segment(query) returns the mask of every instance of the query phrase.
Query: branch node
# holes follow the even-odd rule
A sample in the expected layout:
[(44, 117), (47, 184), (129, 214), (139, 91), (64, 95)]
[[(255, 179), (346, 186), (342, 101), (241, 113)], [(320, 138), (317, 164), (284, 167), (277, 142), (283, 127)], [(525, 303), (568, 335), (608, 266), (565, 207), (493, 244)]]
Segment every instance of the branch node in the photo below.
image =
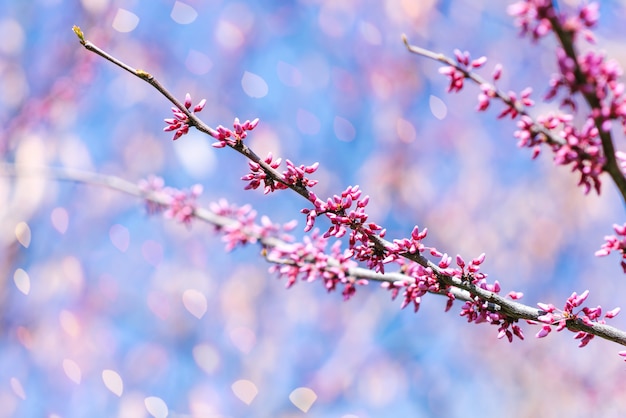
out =
[(149, 73), (143, 70), (139, 69), (138, 68), (135, 72), (137, 76), (147, 81), (153, 79), (153, 76)]

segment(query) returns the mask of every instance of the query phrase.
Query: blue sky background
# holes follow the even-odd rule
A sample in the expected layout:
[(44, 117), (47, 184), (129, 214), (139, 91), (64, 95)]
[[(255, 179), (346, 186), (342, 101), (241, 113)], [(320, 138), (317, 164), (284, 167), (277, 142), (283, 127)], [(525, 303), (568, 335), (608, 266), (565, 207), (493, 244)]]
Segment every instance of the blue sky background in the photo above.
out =
[[(550, 302), (560, 307), (572, 292), (592, 291), (587, 303), (610, 309), (623, 303), (626, 288), (617, 257), (598, 259), (592, 255), (624, 215), (620, 200), (607, 179), (601, 196), (583, 196), (568, 168), (554, 167), (547, 149), (536, 162), (514, 143), (515, 122), (497, 120), (498, 104), (484, 114), (475, 113), (477, 87), (449, 96), (438, 64), (408, 53), (400, 40), (404, 32), (412, 43), (450, 55), (455, 48), (490, 57), (483, 74), (488, 76), (496, 62), (505, 65), (500, 87), (518, 92), (530, 85), (538, 102), (555, 67), (553, 38), (535, 45), (519, 37), (502, 1), (228, 1), (0, 0), (0, 147), (5, 161), (86, 169), (137, 181), (154, 173), (176, 188), (204, 185), (203, 206), (222, 197), (241, 205), (249, 203), (279, 223), (297, 219), (302, 230), (304, 199), (286, 191), (268, 196), (243, 190), (247, 164), (235, 151), (210, 148), (211, 139), (193, 132), (175, 142), (162, 129), (171, 105), (147, 84), (81, 48), (70, 27), (80, 25), (87, 38), (130, 65), (151, 72), (181, 100), (188, 91), (196, 102), (205, 97), (209, 103), (200, 115), (210, 126), (230, 126), (234, 118), (262, 120), (248, 142), (259, 155), (272, 154), (306, 165), (319, 161), (317, 195), (330, 196), (358, 183), (371, 198), (370, 217), (387, 228), (389, 239), (407, 236), (415, 225), (430, 228), (428, 243), (448, 253), (471, 258), (486, 252), (485, 271), (507, 291), (523, 291), (525, 303)], [(0, 179), (2, 228), (0, 317), (0, 417), (120, 417), (165, 416), (176, 417), (301, 416), (359, 418), (387, 416), (621, 416), (625, 406), (618, 345), (596, 340), (582, 350), (567, 332), (536, 340), (538, 328), (524, 324), (526, 341), (498, 341), (496, 327), (468, 324), (458, 314), (460, 303), (446, 315), (443, 298), (426, 297), (418, 315), (404, 310), (375, 284), (361, 289), (349, 303), (316, 284), (301, 283), (286, 291), (252, 246), (227, 253), (210, 226), (195, 222), (190, 228), (146, 214), (141, 201), (100, 187), (39, 179)], [(623, 34), (624, 7), (617, 1), (603, 1), (597, 47), (624, 64)], [(183, 294), (204, 296), (207, 311), (198, 319), (185, 307)], [(16, 229), (27, 225), (32, 237), (27, 246), (16, 241)], [(556, 103), (537, 104), (534, 115), (556, 109)], [(302, 402), (289, 400), (297, 388), (307, 388)], [(311, 392), (316, 397), (307, 413), (303, 406)], [(626, 324), (619, 315), (612, 323), (623, 330)], [(26, 273), (30, 291), (18, 288)], [(618, 149), (624, 136), (615, 132)]]

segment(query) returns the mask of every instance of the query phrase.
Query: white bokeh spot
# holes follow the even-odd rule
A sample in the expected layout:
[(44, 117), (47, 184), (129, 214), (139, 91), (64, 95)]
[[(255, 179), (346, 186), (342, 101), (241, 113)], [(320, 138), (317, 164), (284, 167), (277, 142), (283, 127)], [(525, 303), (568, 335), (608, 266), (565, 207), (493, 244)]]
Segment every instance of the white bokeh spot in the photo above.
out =
[(134, 30), (137, 26), (139, 22), (139, 17), (135, 14), (123, 8), (119, 8), (113, 20), (112, 25), (113, 29), (119, 32), (124, 33), (130, 32)]
[(198, 14), (196, 10), (188, 4), (178, 1), (176, 1), (173, 7), (170, 15), (173, 20), (177, 23), (182, 24), (189, 24), (196, 20)]
[(245, 71), (241, 81), (241, 84), (244, 91), (249, 97), (256, 98), (260, 98), (265, 97), (268, 93), (269, 89), (267, 83), (263, 78), (256, 74), (246, 71)]

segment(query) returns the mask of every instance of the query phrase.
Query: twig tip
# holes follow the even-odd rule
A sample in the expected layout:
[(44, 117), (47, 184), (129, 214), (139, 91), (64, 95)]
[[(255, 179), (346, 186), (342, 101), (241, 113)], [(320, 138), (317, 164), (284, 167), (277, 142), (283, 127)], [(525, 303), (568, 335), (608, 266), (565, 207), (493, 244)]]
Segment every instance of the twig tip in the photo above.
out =
[(80, 41), (80, 43), (84, 45), (85, 44), (85, 40), (84, 35), (82, 31), (79, 26), (75, 25), (72, 28), (73, 32), (77, 35)]

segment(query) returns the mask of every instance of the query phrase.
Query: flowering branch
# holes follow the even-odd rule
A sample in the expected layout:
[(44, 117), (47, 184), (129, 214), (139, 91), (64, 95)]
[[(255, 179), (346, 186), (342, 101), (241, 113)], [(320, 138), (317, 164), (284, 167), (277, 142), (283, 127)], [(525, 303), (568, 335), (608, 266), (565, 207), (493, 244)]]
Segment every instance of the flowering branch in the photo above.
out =
[[(570, 72), (574, 74), (576, 88), (572, 89), (572, 93), (576, 90), (580, 91), (588, 105), (592, 110), (592, 117), (601, 140), (604, 155), (606, 159), (603, 169), (608, 172), (626, 202), (626, 179), (616, 160), (616, 153), (610, 129), (610, 119), (619, 119), (626, 130), (626, 99), (624, 95), (624, 86), (616, 81), (622, 70), (613, 62), (604, 63), (604, 56), (595, 56), (591, 51), (583, 58), (586, 68), (584, 69), (575, 48), (574, 41), (576, 35), (581, 29), (592, 28), (598, 21), (598, 3), (590, 3), (584, 6), (579, 13), (579, 19), (567, 19), (563, 16), (558, 16), (551, 2), (548, 2), (547, 8), (541, 11), (549, 22), (560, 43), (567, 58), (567, 65)], [(607, 97), (607, 89), (613, 93), (608, 103), (603, 103)], [(593, 35), (587, 29), (584, 34), (593, 41)]]
[[(202, 101), (191, 110), (191, 97), (187, 95), (184, 103), (177, 102), (168, 91), (147, 72), (133, 69), (86, 41), (80, 29), (74, 27), (82, 45), (151, 84), (175, 105), (173, 119), (166, 119), (166, 131), (175, 131), (174, 140), (186, 134), (192, 126), (218, 140), (212, 145), (217, 148), (230, 147), (250, 159), (250, 173), (242, 178), (247, 184), (246, 189), (255, 189), (263, 185), (265, 193), (291, 188), (314, 206), (301, 210), (306, 216), (305, 232), (314, 231), (301, 243), (289, 243), (291, 237), (286, 233), (292, 226), (277, 226), (264, 217), (260, 225), (253, 223), (256, 213), (248, 207), (238, 208), (223, 202), (212, 205), (215, 214), (232, 218), (235, 222), (216, 226), (224, 235), (228, 250), (248, 243), (261, 242), (265, 259), (275, 264), (270, 270), (287, 279), (288, 288), (300, 278), (309, 281), (322, 279), (329, 292), (342, 284), (344, 299), (350, 298), (356, 290), (356, 285), (367, 284), (367, 280), (380, 281), (395, 299), (402, 291), (402, 308), (411, 304), (416, 312), (419, 308), (422, 296), (429, 293), (444, 295), (447, 299), (446, 310), (450, 309), (456, 299), (465, 301), (460, 313), (470, 322), (491, 324), (499, 327), (498, 338), (525, 338), (517, 322), (522, 319), (532, 323), (541, 322), (546, 324), (536, 337), (547, 336), (546, 325), (549, 329), (558, 322), (558, 331), (565, 329), (580, 331), (576, 336), (586, 343), (597, 335), (626, 346), (626, 333), (605, 326), (604, 320), (615, 316), (619, 310), (611, 311), (602, 317), (600, 308), (582, 308), (577, 313), (566, 309), (567, 315), (556, 322), (552, 311), (534, 308), (515, 302), (523, 296), (521, 292), (511, 292), (505, 297), (499, 295), (501, 290), (498, 282), (488, 283), (480, 268), (485, 258), (484, 254), (467, 262), (461, 256), (451, 257), (423, 244), (428, 230), (415, 227), (409, 238), (386, 241), (384, 228), (369, 220), (365, 209), (369, 202), (369, 196), (363, 197), (358, 186), (350, 186), (339, 195), (323, 200), (310, 190), (318, 181), (306, 177), (317, 170), (318, 164), (297, 166), (287, 159), (287, 170), (282, 173), (276, 171), (282, 162), (270, 154), (262, 161), (244, 142), (246, 135), (258, 125), (258, 119), (242, 123), (236, 118), (232, 130), (219, 125), (216, 129), (208, 127), (197, 116), (206, 102)], [(167, 191), (169, 198), (165, 206), (152, 206), (153, 210), (164, 210), (167, 216), (188, 224), (193, 217), (199, 214), (195, 201), (201, 190), (198, 185), (188, 192), (163, 189), (162, 181), (153, 179), (140, 185), (146, 197), (155, 192)], [(492, 87), (482, 89), (488, 105), (489, 98), (498, 97), (509, 105), (500, 116), (527, 117), (523, 107), (532, 105), (529, 90), (522, 92), (520, 102), (512, 92), (507, 95)], [(466, 68), (483, 66), (485, 59), (469, 61), (469, 54), (457, 53), (458, 66), (450, 66), (443, 72), (451, 78), (450, 91), (459, 90), (465, 77), (475, 77)], [(339, 242), (327, 253), (326, 246), (329, 237), (340, 238), (348, 234), (349, 249), (341, 251)], [(537, 136), (546, 126), (538, 125), (525, 136), (519, 135), (526, 145), (537, 145)], [(332, 223), (323, 235), (313, 228), (318, 217), (323, 215)], [(541, 140), (558, 148), (567, 144), (546, 131)], [(385, 274), (385, 265), (400, 265), (400, 272)], [(426, 252), (440, 260), (436, 263), (425, 257)], [(366, 263), (367, 270), (358, 270), (357, 262)], [(586, 176), (583, 163), (576, 167)], [(557, 123), (567, 123), (567, 118), (560, 118)], [(587, 178), (583, 177), (584, 183), (589, 184)]]
[[(407, 36), (403, 34), (402, 39), (409, 52), (446, 64), (447, 67), (442, 67), (439, 72), (451, 78), (451, 83), (447, 92), (459, 92), (464, 86), (463, 80), (468, 79), (472, 81), (484, 90), (480, 97), (479, 110), (485, 110), (488, 106), (488, 99), (497, 98), (507, 105), (507, 113), (503, 115), (510, 114), (514, 117), (521, 115), (532, 119), (522, 101), (518, 101), (513, 93), (508, 94), (490, 83), (478, 74), (472, 71), (482, 67), (487, 61), (486, 57), (482, 57), (469, 62), (469, 55), (462, 54), (459, 50), (455, 51), (458, 61), (443, 54), (434, 52), (409, 43)], [(544, 136), (547, 143), (551, 145), (562, 145), (566, 142), (541, 124), (532, 121), (530, 129), (534, 135), (540, 134)], [(499, 80), (503, 68), (498, 64), (494, 70), (493, 76), (494, 80)], [(533, 102), (526, 101), (527, 105)], [(465, 65), (460, 64), (465, 61)]]
[[(233, 250), (236, 246), (257, 243), (262, 247), (261, 253), (267, 261), (273, 264), (271, 271), (286, 271), (295, 266), (301, 271), (314, 271), (319, 260), (305, 256), (296, 262), (291, 258), (279, 258), (277, 254), (293, 254), (293, 244), (288, 236), (278, 237), (276, 233), (280, 229), (267, 220), (262, 220), (262, 224), (255, 224), (255, 216), (247, 206), (239, 208), (223, 200), (209, 205), (209, 209), (187, 202), (186, 216), (171, 216), (181, 210), (181, 196), (192, 194), (166, 187), (161, 179), (153, 178), (135, 184), (118, 177), (74, 169), (57, 167), (25, 167), (3, 162), (0, 166), (0, 176), (42, 176), (50, 179), (75, 182), (104, 187), (143, 199), (149, 213), (163, 212), (164, 216), (188, 225), (190, 219), (197, 219), (213, 225), (218, 233), (222, 234), (227, 250)], [(475, 304), (477, 298), (484, 301), (485, 311), (504, 315), (511, 321), (520, 319), (527, 320), (530, 324), (539, 323), (545, 324), (536, 336), (543, 337), (549, 334), (554, 325), (558, 331), (566, 328), (577, 333), (585, 344), (595, 336), (626, 346), (626, 332), (597, 321), (600, 316), (599, 308), (582, 308), (583, 315), (576, 314), (572, 309), (581, 305), (590, 292), (585, 292), (579, 296), (575, 294), (569, 298), (563, 311), (559, 311), (554, 305), (541, 303), (535, 308), (501, 296), (494, 292), (453, 277), (443, 275), (443, 279), (448, 281), (452, 287), (445, 292), (427, 291), (433, 294), (449, 297), (448, 292), (457, 300)], [(369, 281), (380, 282), (382, 287), (397, 291), (404, 286), (416, 284), (415, 278), (401, 271), (380, 273), (356, 266), (350, 266), (344, 272), (342, 283), (351, 290), (355, 284), (365, 284)], [(323, 275), (334, 274), (343, 263), (340, 257), (329, 256), (321, 266)], [(607, 318), (614, 317), (619, 310), (613, 310), (606, 314)], [(312, 281), (318, 278), (314, 275), (304, 280)], [(287, 282), (288, 287), (296, 282)], [(328, 290), (335, 290), (327, 285)], [(438, 266), (430, 267), (439, 270)]]
[(188, 118), (188, 124), (194, 127), (200, 131), (210, 135), (212, 135), (216, 132), (194, 115), (194, 113), (189, 111), (189, 107), (182, 103), (164, 87), (162, 86), (160, 82), (149, 73), (143, 70), (134, 68), (119, 60), (101, 49), (85, 38), (81, 29), (74, 25), (72, 29), (79, 39), (81, 45), (89, 51), (94, 53), (100, 56), (137, 77), (145, 81), (152, 86), (171, 102), (183, 114)]
[(610, 130), (612, 120), (617, 120), (626, 129), (626, 98), (624, 85), (616, 80), (622, 72), (617, 63), (605, 60), (604, 56), (590, 52), (579, 57), (573, 42), (579, 33), (588, 40), (593, 41), (593, 35), (590, 30), (598, 21), (598, 3), (590, 3), (583, 6), (575, 16), (560, 15), (554, 8), (552, 0), (524, 0), (511, 5), (508, 10), (511, 15), (515, 16), (523, 34), (530, 34), (534, 42), (553, 31), (556, 35), (562, 47), (557, 52), (560, 73), (553, 76), (546, 100), (555, 97), (561, 88), (567, 89), (567, 97), (561, 101), (561, 107), (577, 108), (571, 97), (578, 92), (582, 94), (591, 110), (582, 129), (576, 129), (572, 124), (573, 116), (568, 114), (552, 115), (542, 115), (535, 119), (525, 109), (535, 103), (530, 99), (531, 89), (527, 88), (522, 92), (519, 100), (514, 92), (505, 93), (494, 85), (501, 76), (502, 66), (497, 64), (492, 75), (492, 84), (474, 72), (485, 64), (486, 57), (471, 60), (468, 52), (455, 51), (455, 59), (409, 44), (405, 35), (402, 39), (410, 52), (447, 64), (439, 71), (450, 79), (449, 92), (461, 91), (466, 78), (480, 86), (478, 111), (486, 110), (491, 99), (497, 98), (507, 106), (498, 117), (519, 118), (518, 124), (519, 130), (514, 134), (519, 140), (518, 145), (533, 148), (533, 159), (539, 155), (542, 142), (549, 145), (555, 153), (554, 162), (561, 165), (573, 164), (573, 169), (581, 173), (580, 183), (587, 194), (592, 187), (599, 195), (601, 183), (599, 177), (602, 172), (608, 172), (626, 204), (626, 178), (618, 161), (621, 153), (616, 153)]
[[(246, 136), (241, 134), (254, 128), (258, 122), (250, 122), (244, 127), (237, 118), (234, 125), (235, 132), (220, 126), (216, 129), (211, 128), (195, 115), (205, 106), (202, 101), (191, 111), (189, 110), (191, 105), (191, 97), (187, 96), (184, 104), (177, 99), (151, 74), (143, 70), (136, 69), (114, 57), (86, 39), (82, 31), (78, 26), (74, 26), (73, 30), (79, 39), (81, 45), (89, 51), (93, 52), (151, 85), (175, 106), (172, 110), (176, 119), (183, 123), (175, 129), (183, 129), (183, 131), (178, 130), (174, 137), (175, 140), (188, 131), (190, 126), (219, 140), (219, 147), (227, 146), (241, 153), (266, 174), (272, 183), (277, 182), (293, 190), (309, 200), (309, 192), (298, 184), (289, 184), (283, 180), (281, 174), (267, 162), (254, 153), (242, 140)], [(169, 131), (174, 124), (171, 119), (165, 119), (168, 126), (164, 130)]]

